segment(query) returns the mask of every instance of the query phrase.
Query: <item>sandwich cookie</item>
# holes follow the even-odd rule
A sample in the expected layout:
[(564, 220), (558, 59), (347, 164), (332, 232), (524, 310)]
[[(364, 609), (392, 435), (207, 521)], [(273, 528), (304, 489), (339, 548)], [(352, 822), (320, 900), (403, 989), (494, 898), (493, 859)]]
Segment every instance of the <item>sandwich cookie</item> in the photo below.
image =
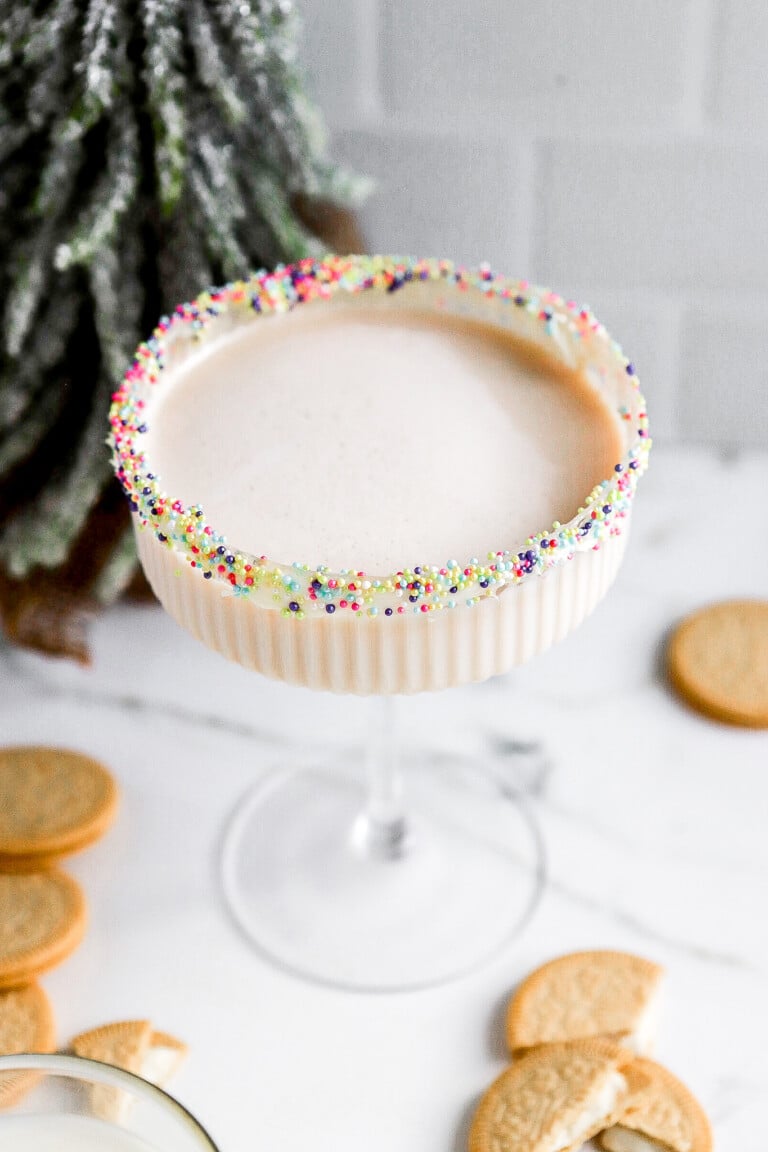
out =
[(81, 889), (74, 879), (57, 869), (31, 874), (0, 874), (0, 989), (22, 985), (61, 962), (77, 947), (83, 936), (86, 924), (86, 903)]
[[(110, 1065), (140, 1075), (142, 1064), (150, 1044), (152, 1029), (150, 1022), (146, 1020), (115, 1022), (80, 1034), (73, 1039), (71, 1047), (75, 1055)], [(126, 1118), (133, 1104), (133, 1098), (128, 1090), (105, 1084), (92, 1084), (89, 1089), (90, 1108), (93, 1115), (109, 1122), (120, 1122)]]
[(629, 1089), (623, 1070), (632, 1057), (619, 1046), (607, 1040), (581, 1040), (568, 1043), (552, 1044), (533, 1049), (516, 1061), (494, 1082), (481, 1099), (472, 1121), (469, 1137), (468, 1152), (572, 1152), (597, 1133), (613, 1124), (624, 1111)]
[(514, 1054), (542, 1044), (600, 1036), (608, 1038), (639, 1054), (651, 1052), (655, 1036), (658, 995), (664, 969), (647, 960), (627, 953), (609, 951), (590, 951), (569, 954), (550, 961), (530, 974), (519, 986), (510, 1001), (506, 1021), (506, 1036), (509, 1049)]
[[(163, 1088), (184, 1061), (188, 1051), (187, 1046), (181, 1041), (167, 1033), (155, 1030), (147, 1019), (111, 1023), (78, 1035), (72, 1041), (72, 1049), (76, 1055), (106, 1063), (133, 1073)], [(132, 1105), (130, 1094), (120, 1089), (105, 1085), (93, 1085), (91, 1091), (91, 1106), (93, 1114), (112, 1121), (124, 1118)]]
[(646, 1059), (638, 1059), (633, 1063), (630, 1078), (630, 1095), (625, 1108), (616, 1123), (601, 1134), (600, 1143), (606, 1152), (712, 1152), (713, 1138), (709, 1121), (701, 1106), (688, 1089), (671, 1073), (659, 1064)]
[[(52, 1053), (55, 1048), (55, 1024), (50, 1002), (41, 987), (35, 983), (0, 992), (0, 1055), (15, 1055), (21, 1053)], [(0, 1108), (10, 1107), (16, 1104), (34, 1084), (39, 1076), (35, 1071), (24, 1071), (0, 1073)]]
[(118, 802), (118, 788), (112, 776), (96, 761), (79, 753), (56, 748), (29, 746), (0, 748), (0, 869), (7, 871), (33, 871), (48, 867), (59, 858), (81, 850), (95, 841), (109, 828), (115, 816)]
[(679, 695), (691, 706), (711, 718), (735, 725), (757, 728), (768, 728), (768, 601), (734, 600), (715, 604), (698, 611), (683, 621), (672, 635), (667, 652), (667, 665), (670, 682)]

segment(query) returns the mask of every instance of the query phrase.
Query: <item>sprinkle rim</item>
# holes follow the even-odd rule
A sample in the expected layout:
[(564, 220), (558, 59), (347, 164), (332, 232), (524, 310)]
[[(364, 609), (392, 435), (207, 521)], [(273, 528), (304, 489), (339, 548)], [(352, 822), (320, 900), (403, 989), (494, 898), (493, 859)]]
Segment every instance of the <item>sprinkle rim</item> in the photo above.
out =
[[(346, 616), (386, 618), (472, 606), (535, 575), (539, 575), (620, 533), (651, 448), (646, 408), (634, 367), (590, 310), (547, 290), (493, 273), (487, 264), (470, 271), (448, 260), (330, 255), (321, 260), (310, 258), (207, 291), (161, 318), (151, 337), (140, 346), (111, 402), (109, 438), (113, 467), (141, 527), (150, 527), (159, 543), (175, 552), (204, 578), (221, 584), (223, 594), (243, 597), (291, 618)], [(450, 560), (441, 566), (422, 564), (377, 577), (352, 568), (333, 572), (327, 566), (277, 562), (236, 549), (207, 522), (201, 505), (187, 506), (166, 494), (140, 448), (140, 438), (147, 430), (145, 414), (150, 391), (161, 381), (168, 352), (168, 338), (187, 332), (199, 343), (213, 320), (228, 313), (255, 316), (285, 311), (314, 300), (329, 299), (338, 292), (397, 291), (413, 280), (442, 281), (461, 292), (478, 292), (526, 311), (558, 349), (558, 337), (595, 343), (598, 355), (621, 373), (635, 391), (633, 408), (619, 407), (620, 419), (635, 423), (635, 438), (610, 477), (598, 483), (571, 520), (528, 537), (523, 544), (465, 561)]]

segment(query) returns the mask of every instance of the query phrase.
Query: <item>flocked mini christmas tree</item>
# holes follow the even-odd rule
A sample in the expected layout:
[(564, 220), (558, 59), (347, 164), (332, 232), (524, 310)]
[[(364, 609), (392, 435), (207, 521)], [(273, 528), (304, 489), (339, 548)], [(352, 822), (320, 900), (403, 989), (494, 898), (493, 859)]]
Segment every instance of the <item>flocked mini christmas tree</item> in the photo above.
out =
[(296, 34), (290, 0), (0, 0), (0, 601), (7, 633), (45, 647), (84, 650), (82, 637), (55, 635), (83, 594), (106, 601), (116, 596), (133, 574), (131, 535), (113, 487), (104, 441), (109, 397), (137, 344), (164, 311), (208, 286), (242, 276), (253, 268), (299, 257), (317, 246), (308, 226), (323, 232), (317, 206), (344, 199), (355, 190), (326, 164), (317, 119), (304, 95), (294, 58)]

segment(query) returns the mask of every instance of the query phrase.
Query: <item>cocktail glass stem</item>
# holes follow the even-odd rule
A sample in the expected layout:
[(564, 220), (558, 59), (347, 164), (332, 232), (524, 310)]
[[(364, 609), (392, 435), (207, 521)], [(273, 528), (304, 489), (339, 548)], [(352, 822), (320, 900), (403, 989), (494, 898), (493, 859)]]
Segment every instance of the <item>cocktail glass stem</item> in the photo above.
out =
[(324, 768), (286, 764), (264, 775), (238, 804), (223, 845), (222, 875), (225, 898), (237, 924), (262, 954), (290, 971), (336, 987), (381, 992), (430, 986), (471, 971), (508, 944), (527, 922), (542, 890), (541, 840), (525, 799), (482, 756), (477, 759), (405, 752), (402, 775), (396, 728), (397, 698), (377, 696), (370, 701), (366, 752)]
[(370, 729), (366, 754), (367, 786), (368, 790), (364, 809), (357, 818), (353, 834), (355, 842), (360, 850), (375, 859), (395, 859), (404, 852), (408, 839), (408, 829), (403, 800), (403, 778), (398, 753), (396, 700), (392, 697), (374, 697), (370, 703)]

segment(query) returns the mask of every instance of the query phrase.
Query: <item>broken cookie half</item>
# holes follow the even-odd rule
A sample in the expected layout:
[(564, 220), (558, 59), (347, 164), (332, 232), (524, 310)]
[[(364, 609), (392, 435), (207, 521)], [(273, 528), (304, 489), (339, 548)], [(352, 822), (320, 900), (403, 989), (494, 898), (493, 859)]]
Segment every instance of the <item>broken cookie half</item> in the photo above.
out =
[(596, 950), (564, 955), (539, 967), (520, 984), (511, 999), (507, 1010), (506, 1031), (508, 1047), (514, 1056), (538, 1045), (594, 1037), (604, 1037), (615, 1041), (638, 1055), (650, 1055), (654, 1046), (663, 969), (649, 960), (628, 953)]
[(571, 1152), (598, 1133), (614, 1125), (626, 1111), (631, 1089), (624, 1071), (632, 1061), (631, 1055), (617, 1044), (604, 1040), (582, 1040), (551, 1044), (531, 1050), (507, 1069), (484, 1094), (473, 1117), (469, 1138), (469, 1152)]
[[(145, 1019), (111, 1023), (78, 1035), (72, 1042), (72, 1050), (78, 1056), (105, 1063), (132, 1073), (163, 1087), (184, 1060), (187, 1052), (187, 1045), (168, 1034), (154, 1030), (151, 1023)], [(92, 1113), (99, 1118), (116, 1122), (125, 1118), (133, 1102), (130, 1093), (107, 1084), (93, 1084), (90, 1091), (90, 1104)]]

